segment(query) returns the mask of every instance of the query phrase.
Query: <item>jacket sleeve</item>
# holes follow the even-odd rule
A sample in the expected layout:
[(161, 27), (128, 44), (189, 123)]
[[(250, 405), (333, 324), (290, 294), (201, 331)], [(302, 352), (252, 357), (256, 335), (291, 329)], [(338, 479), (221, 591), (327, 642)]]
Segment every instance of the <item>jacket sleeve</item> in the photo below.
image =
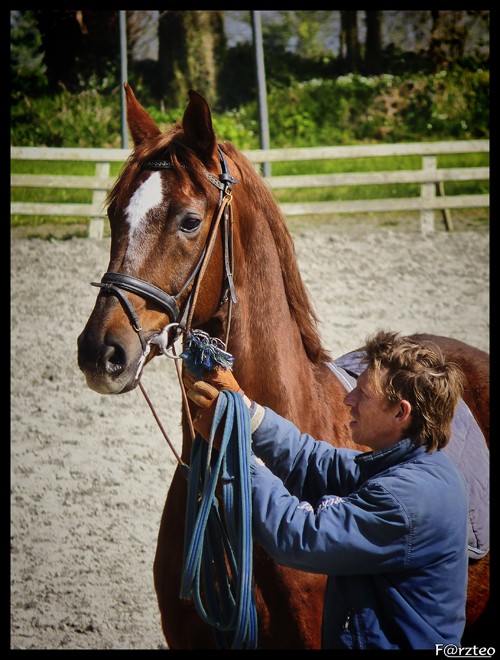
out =
[(280, 478), (290, 493), (301, 499), (314, 502), (325, 493), (333, 493), (341, 495), (351, 492), (357, 487), (359, 479), (359, 470), (353, 458), (361, 452), (347, 449), (337, 449), (328, 443), (316, 440), (307, 434), (301, 434), (295, 425), (268, 408), (264, 408), (265, 412), (264, 417), (252, 436), (252, 449), (271, 471)]
[(349, 496), (325, 495), (313, 505), (291, 494), (280, 479), (261, 463), (256, 456), (252, 456), (251, 463), (253, 532), (255, 540), (280, 564), (308, 572), (332, 575), (351, 575), (404, 569), (409, 560), (410, 523), (404, 509), (391, 494), (378, 484), (368, 484)]

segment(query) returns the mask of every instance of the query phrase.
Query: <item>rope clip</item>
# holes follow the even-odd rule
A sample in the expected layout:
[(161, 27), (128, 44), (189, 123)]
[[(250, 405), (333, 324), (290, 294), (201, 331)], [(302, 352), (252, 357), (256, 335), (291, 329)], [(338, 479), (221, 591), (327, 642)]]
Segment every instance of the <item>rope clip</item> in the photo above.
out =
[[(157, 345), (162, 354), (171, 359), (177, 360), (182, 359), (180, 355), (176, 355), (174, 351), (174, 344), (179, 336), (184, 330), (178, 322), (174, 322), (165, 326), (162, 331), (151, 338), (148, 343), (150, 345)], [(170, 338), (170, 333), (173, 328), (175, 328), (175, 335)]]

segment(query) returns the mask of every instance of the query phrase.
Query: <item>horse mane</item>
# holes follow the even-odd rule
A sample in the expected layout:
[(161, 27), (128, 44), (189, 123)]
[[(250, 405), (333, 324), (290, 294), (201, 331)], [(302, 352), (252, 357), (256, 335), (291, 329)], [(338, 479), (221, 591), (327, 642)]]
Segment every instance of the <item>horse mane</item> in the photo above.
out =
[[(252, 208), (260, 210), (260, 214), (267, 222), (279, 256), (285, 291), (291, 315), (295, 319), (302, 338), (304, 349), (310, 361), (315, 364), (330, 361), (331, 357), (322, 345), (318, 330), (318, 320), (300, 272), (293, 239), (289, 231), (284, 217), (270, 189), (264, 180), (256, 171), (252, 163), (232, 143), (224, 142), (219, 145), (223, 152), (236, 162), (246, 183), (245, 192)], [(114, 205), (123, 206), (136, 178), (147, 161), (159, 158), (170, 160), (174, 166), (173, 170), (179, 178), (187, 176), (192, 180), (209, 195), (214, 195), (213, 186), (208, 183), (203, 166), (194, 152), (185, 144), (181, 123), (176, 123), (168, 132), (160, 134), (136, 146), (124, 165), (117, 180), (111, 189), (106, 200), (108, 206)]]
[(331, 357), (322, 345), (318, 330), (318, 318), (312, 305), (310, 297), (301, 275), (294, 243), (285, 219), (269, 187), (265, 181), (256, 171), (250, 160), (230, 142), (224, 142), (219, 145), (224, 152), (236, 162), (242, 174), (242, 179), (245, 183), (245, 192), (249, 200), (249, 206), (255, 210), (259, 209), (261, 217), (268, 223), (271, 235), (274, 239), (279, 258), (286, 295), (291, 315), (295, 320), (299, 329), (307, 356), (315, 364), (331, 361)]

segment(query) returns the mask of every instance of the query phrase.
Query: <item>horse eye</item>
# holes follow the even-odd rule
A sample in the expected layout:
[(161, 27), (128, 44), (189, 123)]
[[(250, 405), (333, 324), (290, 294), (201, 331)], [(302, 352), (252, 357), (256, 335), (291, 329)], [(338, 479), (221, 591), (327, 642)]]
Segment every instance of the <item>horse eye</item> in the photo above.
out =
[(188, 233), (193, 232), (197, 230), (201, 223), (201, 219), (197, 217), (193, 216), (188, 216), (182, 220), (180, 227), (181, 231)]

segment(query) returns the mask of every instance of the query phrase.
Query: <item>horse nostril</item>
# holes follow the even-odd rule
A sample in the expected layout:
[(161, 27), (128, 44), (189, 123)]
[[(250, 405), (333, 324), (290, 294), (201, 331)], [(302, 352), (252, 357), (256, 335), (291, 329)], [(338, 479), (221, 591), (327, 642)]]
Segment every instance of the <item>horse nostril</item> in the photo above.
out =
[(120, 345), (107, 345), (101, 356), (102, 364), (105, 371), (110, 374), (118, 374), (123, 371), (126, 363), (126, 357), (125, 352)]

